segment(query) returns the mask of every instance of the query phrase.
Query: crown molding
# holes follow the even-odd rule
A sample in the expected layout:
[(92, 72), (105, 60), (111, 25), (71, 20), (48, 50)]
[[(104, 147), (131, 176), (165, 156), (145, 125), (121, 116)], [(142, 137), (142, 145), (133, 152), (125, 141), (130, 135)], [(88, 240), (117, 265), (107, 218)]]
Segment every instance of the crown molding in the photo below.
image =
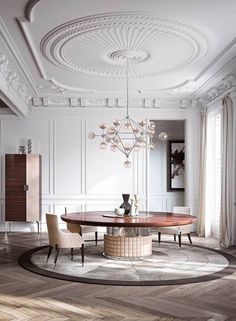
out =
[[(86, 108), (78, 108), (56, 107), (42, 107), (40, 108), (32, 108), (28, 118), (39, 119), (47, 119), (51, 117), (54, 118), (67, 119), (65, 118), (71, 119), (71, 117), (81, 119), (86, 119), (111, 118), (113, 119), (118, 118), (122, 118), (126, 116), (126, 109), (124, 108)], [(133, 117), (138, 118), (142, 118), (144, 117), (152, 119), (165, 120), (171, 119), (172, 120), (183, 120), (188, 118), (192, 109), (182, 108), (168, 108), (170, 109), (162, 108), (158, 108), (156, 109), (152, 108), (148, 109), (144, 108), (132, 108), (129, 114)]]
[[(16, 67), (13, 68), (20, 70), (17, 72), (21, 74), (21, 81), (27, 83), (28, 90), (31, 89), (33, 94), (38, 94), (38, 92), (37, 88), (34, 84), (34, 81), (31, 75), (27, 65), (22, 57), (20, 52), (13, 39), (7, 29), (1, 17), (0, 18), (0, 40), (3, 42), (1, 51), (6, 55), (8, 55), (8, 60), (10, 60), (10, 55)], [(9, 54), (6, 53), (9, 51)]]
[[(121, 108), (121, 109), (126, 107), (126, 99), (122, 98), (110, 97), (103, 98), (83, 97), (68, 97), (62, 96), (58, 97), (51, 96), (47, 97), (32, 97), (31, 102), (33, 108), (49, 107), (53, 107), (80, 108), (107, 108), (111, 109), (116, 108)], [(195, 101), (194, 99), (168, 99), (146, 98), (134, 98), (129, 100), (129, 105), (130, 109), (138, 108), (141, 109), (156, 109), (160, 108), (171, 109), (176, 109), (180, 108), (185, 109), (191, 108)]]
[(24, 84), (22, 84), (20, 78), (17, 73), (14, 69), (10, 64), (9, 60), (8, 60), (3, 52), (0, 52), (0, 82), (1, 98), (17, 115), (21, 116), (25, 116), (29, 113), (30, 109), (27, 105), (31, 98), (32, 97), (28, 94), (28, 90)]
[(213, 87), (206, 91), (206, 93), (199, 98), (199, 102), (203, 105), (209, 105), (213, 103), (215, 101), (222, 98), (227, 94), (236, 91), (236, 70), (229, 74), (225, 77)]

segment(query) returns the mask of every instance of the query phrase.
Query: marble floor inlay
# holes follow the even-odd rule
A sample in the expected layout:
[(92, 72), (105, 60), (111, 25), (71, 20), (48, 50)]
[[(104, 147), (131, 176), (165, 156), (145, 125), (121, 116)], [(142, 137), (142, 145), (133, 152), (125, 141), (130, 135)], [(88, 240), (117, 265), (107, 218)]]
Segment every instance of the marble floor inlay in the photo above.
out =
[(112, 260), (103, 256), (103, 243), (96, 246), (92, 243), (86, 243), (85, 252), (85, 263), (83, 268), (81, 264), (80, 250), (75, 251), (74, 261), (70, 260), (70, 251), (62, 249), (55, 270), (53, 262), (53, 254), (47, 264), (46, 262), (46, 255), (48, 249), (44, 247), (34, 250), (30, 253), (23, 254), (23, 258), (20, 259), (20, 263), (26, 268), (34, 272), (52, 277), (81, 282), (105, 284), (130, 285), (151, 285), (180, 284), (203, 281), (221, 277), (230, 273), (229, 257), (220, 251), (202, 247), (183, 245), (180, 249), (177, 244), (164, 242), (160, 244), (153, 242), (153, 256), (136, 261), (128, 260)]

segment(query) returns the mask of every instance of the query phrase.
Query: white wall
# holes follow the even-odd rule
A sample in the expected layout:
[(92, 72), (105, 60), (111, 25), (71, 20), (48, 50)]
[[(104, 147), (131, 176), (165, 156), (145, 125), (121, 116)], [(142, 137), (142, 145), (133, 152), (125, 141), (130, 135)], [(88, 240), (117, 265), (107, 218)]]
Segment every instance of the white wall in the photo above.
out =
[[(0, 229), (4, 228), (4, 163), (4, 153), (18, 153), (18, 146), (25, 143), (28, 138), (32, 139), (32, 152), (42, 154), (42, 221), (45, 226), (45, 212), (53, 212), (63, 214), (65, 205), (69, 211), (112, 210), (122, 203), (121, 193), (139, 193), (141, 200), (141, 206), (144, 210), (148, 208), (163, 211), (171, 209), (175, 201), (179, 202), (178, 197), (174, 197), (171, 201), (162, 202), (153, 200), (152, 187), (149, 192), (148, 166), (149, 156), (144, 151), (138, 156), (134, 156), (132, 169), (127, 170), (123, 165), (124, 157), (119, 152), (101, 151), (98, 146), (99, 140), (90, 141), (86, 138), (89, 131), (99, 132), (99, 123), (105, 119), (108, 123), (120, 116), (123, 112), (119, 108), (106, 111), (96, 110), (68, 110), (63, 109), (59, 111), (47, 110), (36, 110), (26, 119), (0, 119), (1, 176), (0, 197), (1, 212), (0, 217), (2, 223)], [(191, 144), (198, 145), (198, 138), (193, 135), (194, 128), (199, 128), (197, 119), (193, 122), (192, 114), (197, 112), (193, 109), (174, 109), (170, 110), (158, 109), (145, 109), (132, 112), (133, 118), (140, 119), (149, 115), (150, 119), (168, 119), (185, 120), (190, 129), (189, 135), (195, 137), (195, 142), (192, 142), (190, 137)], [(191, 188), (193, 184), (190, 180), (198, 178), (198, 173), (188, 166), (186, 188), (192, 196)], [(34, 230), (36, 225), (28, 224), (15, 224), (12, 229), (19, 230)], [(193, 155), (187, 154), (190, 147), (186, 146), (187, 161), (192, 159)], [(186, 204), (191, 204), (193, 198), (186, 198)], [(195, 194), (194, 199), (195, 204), (199, 197)], [(198, 156), (195, 152), (194, 157), (197, 161)]]

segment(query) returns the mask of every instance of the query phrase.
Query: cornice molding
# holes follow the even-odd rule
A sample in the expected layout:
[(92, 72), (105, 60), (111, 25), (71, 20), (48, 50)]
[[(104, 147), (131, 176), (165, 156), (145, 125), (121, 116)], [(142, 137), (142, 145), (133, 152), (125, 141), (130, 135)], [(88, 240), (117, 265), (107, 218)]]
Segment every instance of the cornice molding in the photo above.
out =
[[(56, 107), (42, 107), (40, 108), (32, 108), (31, 112), (28, 117), (31, 118), (41, 118), (56, 117), (64, 119), (68, 117), (68, 118), (75, 117), (87, 119), (96, 119), (100, 117), (105, 118), (110, 118), (125, 117), (126, 113), (126, 108), (98, 108), (100, 107), (92, 108), (78, 108)], [(181, 120), (186, 119), (190, 116), (189, 109), (181, 108), (160, 108), (156, 109), (152, 108), (151, 109), (139, 108), (134, 108), (130, 110), (130, 115), (137, 118), (144, 117), (163, 120), (169, 119), (176, 120)]]
[(25, 85), (24, 86), (20, 80), (20, 78), (16, 72), (10, 64), (10, 63), (6, 56), (3, 52), (0, 51), (0, 73), (3, 77), (7, 85), (7, 89), (12, 88), (17, 94), (21, 100), (27, 104), (28, 104), (31, 98)]
[[(1, 52), (5, 54), (9, 51), (12, 58), (11, 60), (15, 63), (18, 70), (21, 74), (22, 76), (21, 78), (27, 81), (27, 86), (35, 93), (33, 94), (38, 94), (37, 88), (34, 85), (34, 81), (31, 74), (30, 73), (28, 67), (25, 62), (22, 58), (21, 54), (13, 39), (4, 23), (4, 22), (0, 16), (0, 39), (2, 43), (3, 41), (3, 47), (1, 44)], [(9, 61), (10, 61), (10, 57), (7, 57)]]
[(213, 87), (212, 87), (203, 95), (199, 98), (199, 102), (203, 105), (207, 105), (212, 102), (223, 97), (225, 95), (229, 93), (234, 92), (236, 91), (236, 70), (235, 70), (222, 79), (218, 84)]
[[(63, 107), (70, 108), (68, 107), (91, 108), (101, 107), (106, 108), (126, 108), (126, 99), (122, 98), (112, 97), (103, 98), (83, 97), (57, 97), (59, 96), (54, 97), (50, 96), (51, 97), (33, 97), (31, 101), (33, 107), (37, 108), (44, 107)], [(131, 109), (135, 108), (150, 109), (166, 108), (167, 109), (176, 109), (180, 108), (185, 109), (191, 108), (195, 101), (194, 99), (163, 99), (163, 100), (155, 98), (134, 98), (129, 100), (129, 105)]]

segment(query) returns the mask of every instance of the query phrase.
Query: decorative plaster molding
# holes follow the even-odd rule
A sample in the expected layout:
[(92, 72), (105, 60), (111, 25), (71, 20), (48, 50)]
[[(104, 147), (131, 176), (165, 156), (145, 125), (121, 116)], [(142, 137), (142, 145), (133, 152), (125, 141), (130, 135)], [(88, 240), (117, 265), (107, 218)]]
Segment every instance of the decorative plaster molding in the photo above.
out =
[(33, 16), (36, 5), (41, 1), (39, 0), (29, 0), (26, 6), (25, 7), (25, 17), (31, 24), (34, 20), (34, 17)]
[[(191, 25), (170, 19), (159, 17), (149, 14), (135, 12), (133, 13), (115, 13), (95, 15), (77, 19), (63, 24), (47, 33), (41, 42), (41, 51), (48, 60), (63, 69), (71, 71), (82, 72), (92, 75), (118, 78), (125, 77), (124, 58), (129, 56), (134, 63), (130, 64), (129, 68), (131, 77), (150, 77), (175, 72), (189, 67), (203, 57), (206, 53), (208, 49), (208, 37), (202, 30)], [(175, 56), (166, 60), (160, 61), (160, 55), (157, 55), (157, 47), (163, 49), (166, 45), (169, 48), (174, 41), (178, 41), (180, 48), (186, 47), (179, 59)], [(96, 62), (91, 67), (91, 59)], [(89, 55), (81, 54), (89, 51)]]
[(0, 72), (3, 76), (7, 84), (8, 89), (11, 87), (26, 104), (28, 104), (31, 98), (25, 85), (22, 84), (17, 74), (10, 65), (8, 60), (3, 52), (0, 52)]
[(236, 90), (236, 70), (235, 70), (222, 79), (216, 86), (212, 87), (203, 95), (199, 98), (199, 102), (203, 105), (209, 104), (211, 102), (218, 98), (221, 98), (223, 95)]
[[(98, 108), (102, 107), (107, 108), (126, 108), (126, 99), (120, 98), (103, 98), (81, 97), (80, 98), (74, 97), (60, 97), (32, 97), (31, 102), (33, 107), (75, 107)], [(161, 108), (176, 108), (174, 109), (183, 108), (191, 108), (195, 100), (191, 99), (183, 99), (181, 100), (177, 99), (167, 100), (163, 100), (152, 98), (134, 98), (130, 100), (129, 105), (131, 109), (139, 108), (154, 108), (152, 109)]]

